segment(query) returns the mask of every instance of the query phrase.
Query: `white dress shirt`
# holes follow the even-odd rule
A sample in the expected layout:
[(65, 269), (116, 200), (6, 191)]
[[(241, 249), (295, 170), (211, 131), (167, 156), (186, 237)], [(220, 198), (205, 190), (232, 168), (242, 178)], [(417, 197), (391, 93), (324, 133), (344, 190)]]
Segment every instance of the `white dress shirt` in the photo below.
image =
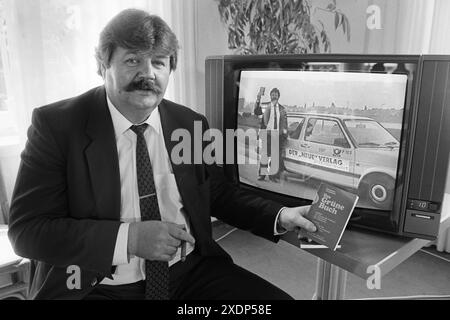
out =
[(280, 118), (279, 106), (277, 102), (275, 105), (271, 102), (270, 105), (271, 110), (270, 111), (270, 115), (269, 120), (267, 125), (267, 129), (270, 130), (274, 130), (275, 116), (274, 116), (276, 112), (277, 120), (277, 130), (279, 130)]
[[(118, 154), (121, 186), (121, 199), (120, 218), (123, 223), (119, 227), (112, 264), (117, 267), (113, 276), (114, 280), (104, 278), (101, 284), (110, 285), (119, 285), (137, 282), (145, 279), (145, 259), (133, 256), (129, 259), (127, 250), (129, 223), (141, 221), (136, 165), (136, 144), (137, 136), (130, 128), (133, 124), (122, 115), (114, 106), (108, 97), (107, 102), (114, 128)], [(185, 225), (188, 233), (191, 233), (191, 228), (183, 207), (182, 200), (178, 190), (170, 161), (165, 144), (158, 107), (155, 109), (144, 123), (149, 125), (144, 134), (152, 166), (159, 207), (162, 221)], [(274, 235), (284, 234), (278, 231), (277, 226), (278, 216), (284, 208), (279, 211), (274, 223)], [(180, 249), (175, 258), (169, 262), (169, 267), (180, 260)], [(195, 248), (187, 242), (186, 255), (190, 254)]]
[[(117, 266), (116, 271), (113, 275), (114, 281), (106, 278), (100, 283), (110, 285), (118, 285), (136, 282), (145, 279), (145, 260), (138, 257), (132, 257), (129, 261), (127, 252), (129, 223), (141, 221), (136, 165), (136, 144), (137, 136), (130, 128), (133, 124), (128, 120), (116, 109), (108, 98), (108, 105), (114, 127), (119, 161), (121, 188), (121, 199), (120, 218), (122, 222), (118, 233), (113, 260), (113, 265)], [(182, 201), (177, 186), (165, 144), (161, 124), (159, 111), (157, 107), (145, 122), (149, 125), (144, 134), (152, 166), (159, 207), (162, 221), (185, 225), (189, 234), (191, 229), (183, 207)], [(180, 249), (175, 259), (168, 263), (172, 265), (180, 260)], [(193, 251), (193, 246), (187, 243), (186, 255)]]

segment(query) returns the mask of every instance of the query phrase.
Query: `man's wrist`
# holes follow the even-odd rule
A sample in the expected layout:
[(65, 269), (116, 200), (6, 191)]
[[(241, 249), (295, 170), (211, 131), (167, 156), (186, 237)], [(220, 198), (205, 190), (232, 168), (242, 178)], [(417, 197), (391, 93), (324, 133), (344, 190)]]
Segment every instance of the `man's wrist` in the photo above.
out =
[(277, 215), (276, 220), (274, 234), (277, 235), (281, 235), (286, 233), (288, 231), (282, 226), (281, 221), (281, 216), (282, 212), (288, 207), (282, 207), (279, 211)]

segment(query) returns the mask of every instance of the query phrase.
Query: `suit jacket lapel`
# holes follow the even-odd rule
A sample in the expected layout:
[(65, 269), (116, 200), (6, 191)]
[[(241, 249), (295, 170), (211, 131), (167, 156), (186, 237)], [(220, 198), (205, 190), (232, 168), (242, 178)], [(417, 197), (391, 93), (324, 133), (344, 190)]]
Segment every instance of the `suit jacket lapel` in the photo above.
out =
[(271, 104), (269, 103), (267, 108), (266, 109), (264, 114), (263, 117), (264, 126), (267, 127), (269, 123), (271, 111)]
[[(171, 155), (173, 148), (180, 142), (171, 140), (171, 136), (174, 130), (179, 129), (188, 129), (183, 126), (178, 118), (179, 115), (173, 106), (163, 100), (160, 105), (159, 109), (165, 144), (171, 163), (177, 185), (183, 204), (190, 219), (195, 221), (195, 215), (192, 214), (197, 210), (196, 205), (200, 200), (196, 192), (198, 185), (196, 181), (195, 170), (195, 166), (188, 164), (174, 164)], [(193, 133), (190, 131), (191, 137), (193, 137)]]
[(106, 101), (106, 93), (104, 87), (100, 87), (95, 91), (90, 108), (90, 114), (86, 129), (86, 133), (90, 137), (91, 141), (85, 150), (85, 154), (87, 161), (99, 218), (113, 220), (120, 220), (120, 203), (121, 199), (120, 192), (120, 173), (116, 142), (113, 125)]
[[(188, 164), (175, 164), (172, 160), (171, 154), (173, 149), (180, 141), (172, 141), (171, 138), (173, 131), (177, 129), (187, 129), (182, 126), (178, 120), (178, 116), (176, 110), (172, 110), (172, 106), (163, 100), (160, 104), (159, 109), (165, 144), (170, 160), (175, 177), (177, 181), (183, 182), (184, 179), (188, 179), (190, 174), (193, 173), (192, 167)], [(182, 183), (181, 185), (182, 189), (184, 189)], [(189, 133), (193, 136), (192, 132)]]

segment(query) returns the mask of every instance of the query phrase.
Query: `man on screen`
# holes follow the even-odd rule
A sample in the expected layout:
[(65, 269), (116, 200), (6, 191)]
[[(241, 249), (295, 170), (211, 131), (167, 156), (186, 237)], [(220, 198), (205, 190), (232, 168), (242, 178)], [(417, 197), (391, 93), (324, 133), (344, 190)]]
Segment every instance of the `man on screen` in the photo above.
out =
[[(284, 106), (279, 104), (280, 92), (277, 88), (273, 88), (270, 92), (270, 102), (262, 103), (260, 101), (264, 91), (260, 89), (255, 103), (254, 114), (261, 118), (260, 128), (267, 131), (266, 141), (260, 141), (267, 151), (267, 159), (265, 158), (265, 154), (261, 155), (258, 168), (259, 181), (265, 180), (266, 175), (268, 175), (270, 181), (279, 182), (280, 174), (283, 169), (282, 155), (287, 137), (287, 114)], [(278, 150), (272, 150), (271, 142), (272, 140), (271, 135), (275, 135), (278, 139), (279, 145)], [(277, 155), (272, 154), (273, 151), (278, 152), (278, 166), (271, 166), (272, 158)], [(261, 105), (265, 105), (265, 111), (263, 112)], [(259, 135), (261, 140), (263, 135)]]
[(170, 156), (177, 141), (170, 140), (175, 129), (185, 129), (193, 135), (195, 121), (200, 122), (205, 131), (208, 127), (206, 119), (188, 108), (163, 99), (169, 79), (177, 64), (178, 43), (175, 34), (160, 17), (130, 8), (120, 13), (110, 21), (101, 34), (97, 50), (98, 70), (104, 81), (104, 86), (95, 88), (80, 96), (35, 109), (12, 200), (9, 236), (17, 255), (32, 259), (30, 295), (33, 299), (290, 299), (289, 295), (261, 278), (234, 264), (230, 257), (212, 238), (210, 215), (276, 242), (283, 231), (301, 228), (314, 231), (314, 225), (303, 217), (309, 207), (286, 208), (243, 191), (228, 182), (216, 165), (189, 163), (176, 164)]

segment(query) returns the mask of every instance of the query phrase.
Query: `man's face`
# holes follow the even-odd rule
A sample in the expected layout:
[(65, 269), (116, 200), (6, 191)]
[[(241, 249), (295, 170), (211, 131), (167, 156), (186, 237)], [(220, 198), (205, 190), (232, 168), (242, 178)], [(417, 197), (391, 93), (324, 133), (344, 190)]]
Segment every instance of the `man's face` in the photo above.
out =
[(271, 100), (273, 103), (277, 103), (279, 99), (279, 96), (277, 92), (275, 91), (270, 94), (271, 98)]
[(110, 62), (110, 68), (103, 67), (102, 71), (107, 93), (113, 104), (120, 110), (129, 113), (136, 113), (141, 114), (146, 111), (152, 111), (162, 100), (168, 84), (171, 70), (170, 67), (170, 57), (146, 52), (142, 52), (118, 47), (114, 52)]

